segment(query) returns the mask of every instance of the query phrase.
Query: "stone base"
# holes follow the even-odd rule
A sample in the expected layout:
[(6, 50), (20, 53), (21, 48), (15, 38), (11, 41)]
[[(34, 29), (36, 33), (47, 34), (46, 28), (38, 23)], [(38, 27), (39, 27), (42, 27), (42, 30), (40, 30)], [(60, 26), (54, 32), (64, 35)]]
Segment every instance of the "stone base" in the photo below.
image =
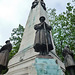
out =
[[(56, 65), (56, 60), (55, 59), (41, 58), (36, 58), (35, 61), (35, 66), (37, 73), (37, 75), (64, 75), (64, 74), (59, 65), (57, 63)], [(48, 56), (43, 56), (46, 57), (50, 57)]]
[(27, 61), (25, 60), (24, 60), (16, 64), (14, 65), (16, 66), (11, 67), (5, 75), (37, 75), (34, 65), (35, 61), (34, 62), (35, 58), (33, 57), (32, 59), (28, 58), (31, 59)]
[(54, 59), (58, 61), (59, 66), (61, 66), (62, 70), (65, 70), (64, 65), (61, 61), (61, 60), (57, 58), (54, 54), (51, 54), (47, 56), (42, 56), (40, 55), (39, 57), (38, 53), (34, 52), (34, 49), (32, 47), (30, 48), (25, 52), (24, 50), (16, 54), (9, 62), (8, 66), (9, 70), (8, 71), (5, 75), (37, 75), (37, 73), (34, 66), (35, 60), (37, 58), (43, 58), (50, 59)]

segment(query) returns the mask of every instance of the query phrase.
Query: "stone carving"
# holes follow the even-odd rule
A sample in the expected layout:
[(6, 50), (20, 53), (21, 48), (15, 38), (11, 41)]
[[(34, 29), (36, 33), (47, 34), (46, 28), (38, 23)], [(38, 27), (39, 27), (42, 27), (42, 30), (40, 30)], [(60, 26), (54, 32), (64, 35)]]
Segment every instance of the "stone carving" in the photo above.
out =
[(43, 0), (41, 0), (41, 4), (44, 10), (46, 11), (46, 6)]
[(50, 52), (49, 51), (53, 50), (53, 47), (51, 37), (50, 32), (52, 28), (52, 27), (48, 25), (45, 21), (45, 17), (43, 16), (41, 16), (39, 20), (40, 20), (41, 23), (35, 25), (34, 28), (36, 30), (36, 34), (35, 38), (34, 45), (35, 52), (40, 52), (41, 55), (46, 55)]
[(9, 52), (10, 52), (12, 48), (12, 43), (11, 45), (10, 40), (7, 40), (5, 43), (7, 44), (3, 46), (0, 50), (0, 74), (2, 70), (6, 69), (8, 64), (8, 60)]
[(69, 46), (65, 46), (65, 48), (63, 50), (64, 62), (66, 69), (70, 74), (71, 75), (75, 75), (74, 72), (75, 67), (75, 63), (73, 57), (73, 53), (70, 49)]
[(31, 9), (35, 8), (38, 4), (38, 0), (35, 0), (32, 4), (32, 5)]

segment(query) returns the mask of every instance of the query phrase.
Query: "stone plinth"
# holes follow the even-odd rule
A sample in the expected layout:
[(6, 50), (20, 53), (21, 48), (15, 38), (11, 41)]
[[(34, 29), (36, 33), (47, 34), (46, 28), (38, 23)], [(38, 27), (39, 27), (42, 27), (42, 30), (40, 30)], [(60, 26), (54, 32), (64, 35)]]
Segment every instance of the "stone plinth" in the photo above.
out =
[[(58, 64), (56, 64), (56, 60), (51, 58), (51, 56), (43, 56), (43, 57), (41, 56), (40, 58), (37, 58), (35, 59), (35, 67), (37, 72), (37, 75), (64, 75), (63, 71), (61, 69), (60, 66)], [(44, 59), (43, 57), (45, 57)], [(42, 58), (41, 57), (42, 57)], [(50, 58), (49, 58), (50, 57)]]

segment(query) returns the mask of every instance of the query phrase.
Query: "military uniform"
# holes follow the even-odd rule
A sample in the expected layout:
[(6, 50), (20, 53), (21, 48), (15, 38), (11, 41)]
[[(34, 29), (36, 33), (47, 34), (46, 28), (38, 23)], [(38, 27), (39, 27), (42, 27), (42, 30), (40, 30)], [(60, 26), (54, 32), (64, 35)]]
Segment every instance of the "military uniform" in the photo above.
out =
[[(52, 45), (51, 35), (50, 35), (50, 32), (52, 28), (52, 27), (47, 24), (46, 24), (46, 22), (41, 22), (41, 23), (37, 24), (34, 27), (35, 30), (36, 30), (35, 41), (34, 41), (34, 49), (35, 49), (35, 52), (42, 52), (43, 53), (43, 52), (49, 52), (50, 51), (53, 50), (53, 45)], [(47, 46), (48, 46), (48, 49), (47, 49)], [(48, 51), (47, 51), (48, 50)]]
[(63, 51), (64, 61), (65, 66), (67, 71), (72, 75), (75, 75), (74, 73), (75, 65), (74, 59), (73, 56), (73, 52), (71, 50), (70, 51), (68, 47), (65, 47)]
[(7, 68), (8, 60), (10, 50), (11, 52), (12, 47), (11, 43), (4, 45), (0, 50), (0, 68), (2, 68), (2, 70)]

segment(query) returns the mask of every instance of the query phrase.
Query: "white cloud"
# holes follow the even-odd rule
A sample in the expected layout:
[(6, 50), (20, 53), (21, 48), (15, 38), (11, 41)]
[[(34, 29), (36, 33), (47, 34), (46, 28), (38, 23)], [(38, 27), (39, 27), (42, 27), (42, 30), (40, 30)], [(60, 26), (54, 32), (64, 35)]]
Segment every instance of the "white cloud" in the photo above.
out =
[(11, 35), (12, 29), (18, 27), (19, 24), (21, 24), (25, 26), (26, 21), (28, 16), (28, 14), (30, 10), (29, 8), (31, 7), (31, 2), (32, 4), (31, 0), (0, 0), (0, 44), (4, 45), (3, 44), (5, 43), (1, 43), (7, 40), (7, 38), (8, 40)]
[[(31, 6), (31, 5), (34, 0), (0, 0), (0, 45), (1, 43), (4, 44), (2, 42), (6, 41), (10, 36), (12, 29), (18, 27), (19, 24), (22, 24), (24, 27), (27, 20)], [(61, 0), (44, 0), (46, 4), (47, 7), (50, 8), (56, 8), (57, 9), (57, 13), (59, 13), (65, 10), (65, 7), (66, 3), (70, 1), (71, 3), (71, 0), (63, 0), (65, 1)]]

